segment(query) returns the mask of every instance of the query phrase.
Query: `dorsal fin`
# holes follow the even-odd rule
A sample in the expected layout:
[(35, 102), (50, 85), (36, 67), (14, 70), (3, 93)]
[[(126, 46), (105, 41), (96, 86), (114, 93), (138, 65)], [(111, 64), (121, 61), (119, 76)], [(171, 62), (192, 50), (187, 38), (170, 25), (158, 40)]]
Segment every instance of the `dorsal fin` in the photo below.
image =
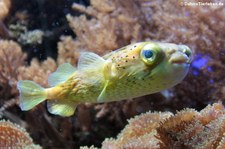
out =
[(49, 86), (51, 86), (52, 87), (64, 82), (76, 71), (76, 68), (72, 66), (72, 65), (68, 63), (63, 63), (65, 64), (61, 64), (54, 73), (50, 74), (49, 79), (48, 77), (48, 82)]

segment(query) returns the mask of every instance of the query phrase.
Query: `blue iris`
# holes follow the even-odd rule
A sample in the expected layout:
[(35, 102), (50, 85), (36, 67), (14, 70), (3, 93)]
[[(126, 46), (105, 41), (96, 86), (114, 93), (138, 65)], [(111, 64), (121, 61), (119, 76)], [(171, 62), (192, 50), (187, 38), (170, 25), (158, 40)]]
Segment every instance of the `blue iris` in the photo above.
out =
[(144, 49), (143, 54), (145, 57), (145, 58), (150, 59), (148, 58), (152, 58), (153, 54), (154, 53), (150, 50), (145, 50)]

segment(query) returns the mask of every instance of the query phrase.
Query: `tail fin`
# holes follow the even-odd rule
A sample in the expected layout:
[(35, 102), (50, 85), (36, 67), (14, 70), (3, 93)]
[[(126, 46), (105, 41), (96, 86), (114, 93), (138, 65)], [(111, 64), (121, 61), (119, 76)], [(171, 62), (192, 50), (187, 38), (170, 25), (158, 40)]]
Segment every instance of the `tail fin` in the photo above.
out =
[(17, 87), (19, 91), (20, 95), (20, 106), (21, 110), (26, 111), (31, 109), (37, 105), (47, 99), (47, 95), (44, 88), (32, 81), (26, 80), (23, 81), (19, 81), (17, 84)]

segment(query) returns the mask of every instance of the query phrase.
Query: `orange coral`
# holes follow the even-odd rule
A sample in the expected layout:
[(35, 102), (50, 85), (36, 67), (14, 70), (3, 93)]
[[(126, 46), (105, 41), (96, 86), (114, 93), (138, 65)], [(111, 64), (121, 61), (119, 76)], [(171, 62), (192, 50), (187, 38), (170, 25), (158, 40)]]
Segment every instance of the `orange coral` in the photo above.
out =
[(136, 117), (133, 119), (129, 120), (129, 124), (125, 128), (117, 137), (117, 139), (106, 139), (102, 144), (102, 148), (106, 149), (109, 148), (148, 148), (152, 149), (173, 148), (198, 148), (211, 149), (222, 148), (225, 146), (224, 142), (225, 126), (225, 110), (224, 106), (220, 103), (216, 103), (211, 106), (210, 105), (201, 111), (200, 112), (190, 109), (186, 109), (181, 111), (174, 115), (170, 112), (160, 113), (153, 113), (149, 112)]
[[(15, 42), (14, 41), (0, 40), (0, 79), (0, 85), (3, 89), (4, 90), (0, 90), (0, 95), (1, 97), (5, 97), (6, 94), (11, 95), (17, 93), (16, 87), (16, 83), (18, 78), (18, 73), (17, 68), (23, 65), (24, 65), (24, 61), (26, 57), (26, 54), (23, 53), (20, 46)], [(8, 93), (9, 92), (11, 93)]]
[(81, 43), (83, 42), (76, 41), (71, 38), (73, 37), (68, 36), (67, 38), (66, 36), (64, 37), (65, 36), (61, 37), (61, 42), (58, 42), (58, 57), (57, 62), (60, 64), (67, 62), (72, 63), (70, 64), (74, 65), (76, 64), (78, 59), (79, 53), (80, 52), (82, 52), (78, 50), (81, 49), (85, 49), (83, 44)]
[(33, 59), (30, 66), (22, 66), (18, 68), (19, 78), (19, 80), (33, 80), (41, 85), (46, 87), (47, 85), (47, 81), (48, 75), (56, 69), (56, 62), (51, 58), (49, 58), (43, 62), (39, 62), (37, 59)]
[[(91, 0), (92, 7), (86, 7), (76, 4), (73, 5), (73, 8), (88, 15), (82, 15), (78, 17), (73, 17), (69, 15), (67, 17), (71, 27), (78, 37), (79, 42), (85, 43), (86, 48), (90, 51), (94, 51), (98, 53), (104, 53), (107, 51), (114, 50), (124, 45), (129, 44), (131, 40), (137, 41), (142, 39), (144, 28), (141, 27), (146, 23), (144, 19), (138, 19), (144, 16), (141, 11), (138, 7), (138, 4), (132, 0), (129, 0), (125, 2), (117, 0), (115, 1), (106, 0), (102, 1), (96, 0)], [(87, 16), (91, 16), (91, 19), (87, 19)]]
[(37, 149), (41, 149), (41, 147), (37, 145), (33, 144), (33, 142), (28, 133), (21, 127), (8, 121), (1, 120), (0, 123), (0, 147), (3, 148), (24, 148)]
[(129, 122), (129, 126), (125, 127), (121, 134), (118, 137), (121, 142), (126, 142), (130, 140), (132, 137), (132, 139), (136, 139), (139, 135), (140, 136), (144, 135), (149, 132), (150, 133), (159, 126), (159, 122), (168, 118), (173, 114), (169, 112), (163, 113), (154, 113), (148, 112), (148, 113), (137, 116), (133, 119), (131, 119), (127, 122)]

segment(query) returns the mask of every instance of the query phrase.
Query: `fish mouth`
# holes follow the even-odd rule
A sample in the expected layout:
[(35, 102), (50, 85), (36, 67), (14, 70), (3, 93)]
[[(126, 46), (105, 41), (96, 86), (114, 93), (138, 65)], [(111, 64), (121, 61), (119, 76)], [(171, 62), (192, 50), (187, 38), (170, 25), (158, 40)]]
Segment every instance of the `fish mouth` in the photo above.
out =
[(178, 52), (173, 53), (170, 58), (169, 61), (170, 63), (177, 64), (190, 64), (190, 60), (188, 56), (187, 55), (183, 53), (178, 51)]

